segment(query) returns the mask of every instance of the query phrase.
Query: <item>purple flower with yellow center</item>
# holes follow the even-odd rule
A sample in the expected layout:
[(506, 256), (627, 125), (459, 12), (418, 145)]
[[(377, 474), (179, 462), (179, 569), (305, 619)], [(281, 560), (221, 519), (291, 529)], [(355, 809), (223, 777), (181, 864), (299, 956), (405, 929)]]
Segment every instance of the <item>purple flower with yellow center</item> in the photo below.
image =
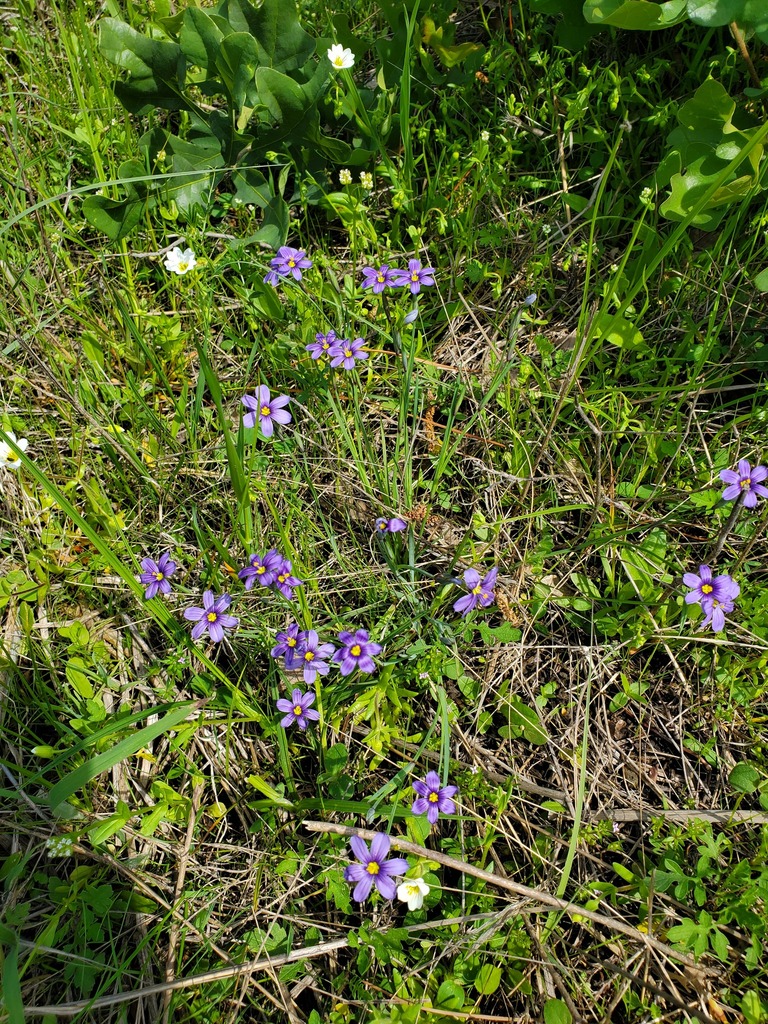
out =
[(372, 657), (382, 652), (382, 646), (369, 640), (369, 633), (365, 630), (359, 629), (353, 634), (347, 631), (340, 631), (339, 640), (343, 647), (335, 652), (332, 660), (340, 665), (340, 671), (343, 676), (347, 676), (357, 668), (362, 672), (371, 673), (376, 672), (376, 666)]
[[(453, 609), (465, 616), (476, 607), (489, 607), (495, 600), (494, 588), (499, 569), (493, 567), (481, 581), (480, 574), (474, 569), (467, 569), (462, 580), (469, 590), (469, 594), (457, 600), (453, 605)], [(461, 580), (454, 580), (460, 584)]]
[(692, 588), (685, 596), (685, 603), (690, 604), (699, 603), (706, 615), (701, 627), (711, 625), (714, 632), (722, 631), (725, 623), (725, 614), (733, 610), (734, 602), (740, 591), (740, 587), (728, 573), (713, 577), (709, 565), (699, 565), (699, 575), (691, 573), (684, 574), (683, 581), (686, 586)]
[(274, 582), (276, 569), (281, 565), (282, 557), (275, 549), (271, 549), (263, 556), (255, 553), (250, 555), (248, 565), (237, 572), (238, 578), (244, 581), (246, 590), (251, 590), (256, 582), (265, 587), (269, 586)]
[(363, 347), (365, 343), (364, 339), (358, 337), (351, 341), (347, 339), (339, 339), (333, 344), (328, 353), (331, 358), (330, 366), (335, 368), (341, 366), (348, 370), (353, 369), (357, 360), (368, 360), (368, 354)]
[(144, 598), (148, 600), (155, 597), (158, 592), (166, 594), (171, 593), (171, 586), (168, 580), (174, 573), (177, 567), (175, 562), (171, 560), (169, 552), (164, 552), (156, 562), (148, 557), (141, 560), (142, 572), (139, 577), (140, 582), (146, 586)]
[(303, 581), (292, 575), (292, 564), (290, 560), (283, 558), (280, 564), (275, 570), (274, 585), (288, 601), (293, 600), (294, 597), (293, 588), (303, 585)]
[(310, 354), (312, 359), (317, 360), (328, 354), (337, 339), (335, 331), (331, 330), (326, 333), (318, 333), (315, 335), (316, 341), (304, 347)]
[(421, 262), (415, 259), (410, 259), (408, 265), (408, 270), (398, 270), (394, 271), (395, 280), (394, 283), (396, 287), (408, 287), (413, 295), (418, 294), (421, 288), (431, 286), (435, 284), (434, 273), (434, 269), (430, 267), (422, 267)]
[(297, 667), (295, 662), (301, 645), (306, 637), (306, 633), (300, 630), (298, 625), (294, 622), (287, 627), (285, 631), (276, 633), (277, 644), (269, 652), (274, 659), (284, 656), (286, 669), (293, 669)]
[(212, 641), (219, 642), (223, 640), (227, 630), (235, 628), (239, 624), (239, 619), (226, 613), (226, 609), (231, 605), (231, 598), (227, 593), (215, 598), (212, 591), (208, 590), (203, 593), (203, 607), (190, 607), (184, 610), (184, 619), (196, 623), (191, 632), (192, 639), (197, 639), (207, 630)]
[(287, 246), (283, 246), (278, 249), (277, 255), (270, 262), (271, 271), (264, 277), (264, 282), (276, 286), (281, 277), (291, 276), (297, 281), (302, 280), (302, 270), (312, 268), (312, 261), (307, 258), (305, 251)]
[(721, 480), (728, 485), (722, 493), (722, 498), (728, 501), (741, 499), (743, 505), (748, 508), (755, 508), (758, 497), (768, 498), (768, 489), (762, 483), (768, 476), (768, 468), (761, 465), (752, 468), (747, 460), (739, 460), (737, 470), (724, 469), (720, 473)]
[(379, 294), (383, 292), (386, 287), (399, 287), (395, 277), (399, 272), (384, 264), (377, 269), (370, 267), (365, 267), (362, 272), (364, 279), (362, 286), (363, 289), (372, 288), (374, 294)]
[(387, 518), (381, 517), (375, 520), (375, 528), (378, 533), (391, 533), (400, 532), (407, 529), (408, 523), (404, 520), (398, 517)]
[(308, 685), (314, 685), (317, 675), (327, 675), (330, 667), (327, 661), (333, 654), (335, 649), (332, 643), (320, 644), (317, 632), (312, 629), (304, 633), (291, 666), (293, 668), (303, 667), (304, 682)]
[(264, 437), (272, 437), (274, 430), (274, 423), (285, 425), (291, 422), (292, 416), (284, 407), (290, 402), (290, 398), (285, 395), (274, 396), (271, 400), (269, 388), (265, 385), (261, 385), (254, 396), (246, 395), (241, 399), (242, 404), (249, 410), (243, 417), (244, 426), (251, 428), (255, 426), (258, 418), (261, 431)]
[(277, 700), (276, 705), (278, 710), (285, 714), (280, 724), (285, 730), (295, 722), (302, 731), (306, 730), (309, 721), (318, 721), (320, 716), (318, 712), (310, 706), (315, 702), (315, 694), (310, 691), (303, 695), (300, 689), (296, 688), (292, 692), (291, 700), (283, 698)]
[(412, 806), (412, 814), (419, 815), (426, 813), (429, 823), (434, 825), (437, 821), (439, 814), (453, 814), (456, 810), (455, 802), (451, 798), (458, 792), (458, 787), (452, 785), (441, 787), (439, 775), (431, 770), (426, 776), (425, 781), (416, 780), (411, 786), (417, 794)]
[(365, 842), (359, 836), (354, 836), (349, 840), (352, 852), (359, 862), (346, 866), (344, 873), (344, 880), (355, 883), (353, 899), (358, 902), (365, 902), (375, 884), (382, 897), (390, 901), (395, 897), (396, 887), (392, 880), (394, 876), (403, 875), (408, 871), (409, 866), (406, 858), (387, 858), (391, 843), (389, 836), (383, 833), (377, 833), (372, 840), (370, 850)]

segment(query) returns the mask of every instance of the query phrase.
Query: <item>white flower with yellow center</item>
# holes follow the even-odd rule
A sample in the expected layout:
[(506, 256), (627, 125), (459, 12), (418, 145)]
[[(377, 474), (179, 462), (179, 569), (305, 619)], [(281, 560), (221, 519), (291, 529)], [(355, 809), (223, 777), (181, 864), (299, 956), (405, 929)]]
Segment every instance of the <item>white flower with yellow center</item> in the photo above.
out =
[[(18, 469), (21, 465), (21, 460), (6, 441), (0, 439), (0, 464), (6, 468), (11, 469)], [(7, 431), (5, 433), (8, 439), (12, 442), (24, 453), (28, 446), (28, 440), (23, 438), (18, 439), (13, 432)]]
[(343, 47), (342, 45), (337, 43), (332, 45), (327, 52), (327, 56), (335, 70), (349, 69), (354, 66), (355, 59), (351, 49)]
[(197, 263), (194, 252), (190, 247), (183, 250), (179, 247), (174, 247), (166, 256), (164, 263), (165, 268), (170, 272), (182, 276), (196, 267)]
[(424, 897), (429, 893), (430, 888), (422, 878), (408, 879), (398, 886), (397, 891), (397, 896), (399, 900), (407, 903), (409, 911), (413, 911), (421, 908), (424, 901)]

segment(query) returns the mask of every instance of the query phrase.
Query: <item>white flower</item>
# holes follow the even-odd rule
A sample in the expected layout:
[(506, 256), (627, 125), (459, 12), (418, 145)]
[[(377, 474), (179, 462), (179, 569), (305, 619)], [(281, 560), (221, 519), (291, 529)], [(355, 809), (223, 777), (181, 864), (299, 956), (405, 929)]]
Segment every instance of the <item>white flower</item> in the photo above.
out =
[(331, 46), (327, 52), (328, 59), (336, 70), (353, 68), (355, 61), (354, 56), (351, 49), (344, 47), (338, 43)]
[(164, 265), (167, 270), (180, 276), (184, 275), (189, 271), (195, 269), (197, 262), (193, 251), (190, 247), (182, 251), (179, 247), (174, 247), (166, 256)]
[(363, 170), (360, 174), (360, 182), (364, 190), (369, 191), (373, 190), (373, 175), (369, 172)]
[(398, 899), (408, 904), (408, 909), (412, 911), (422, 908), (424, 897), (429, 893), (430, 888), (422, 878), (418, 878), (405, 881), (397, 887), (397, 895)]
[(50, 857), (70, 857), (73, 851), (73, 836), (64, 834), (51, 837), (46, 841), (46, 846)]
[(490, 138), (490, 133), (486, 130), (482, 130), (480, 133), (480, 138), (482, 142), (487, 143)]
[[(21, 460), (6, 441), (0, 440), (0, 464), (9, 469), (18, 469), (21, 465)], [(28, 440), (23, 438), (17, 439), (16, 435), (12, 432), (6, 431), (6, 436), (24, 453), (28, 446)]]
[(339, 173), (339, 180), (341, 185), (347, 185), (351, 184), (352, 180), (352, 175), (351, 171), (347, 168), (342, 168)]

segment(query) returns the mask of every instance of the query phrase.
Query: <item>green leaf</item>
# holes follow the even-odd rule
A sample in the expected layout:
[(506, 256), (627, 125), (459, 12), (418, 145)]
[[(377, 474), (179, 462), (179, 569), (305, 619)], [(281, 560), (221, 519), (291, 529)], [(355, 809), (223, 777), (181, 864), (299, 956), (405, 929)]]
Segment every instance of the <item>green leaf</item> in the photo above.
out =
[(757, 789), (760, 779), (760, 773), (751, 765), (747, 763), (739, 763), (734, 766), (729, 775), (729, 783), (735, 790), (745, 793), (752, 793)]
[(559, 999), (550, 999), (544, 1004), (543, 1011), (544, 1024), (571, 1024), (573, 1017), (566, 1003)]
[(283, 72), (292, 71), (303, 67), (315, 50), (315, 42), (300, 25), (294, 0), (265, 0), (259, 7), (255, 7), (246, 0), (223, 0), (216, 9), (216, 13), (227, 20), (235, 32), (249, 32), (256, 44), (259, 64)]
[(686, 15), (685, 8), (686, 0), (670, 0), (660, 3), (654, 3), (649, 0), (586, 0), (583, 9), (584, 18), (591, 24), (608, 25), (624, 29), (648, 31), (666, 28), (683, 21)]
[(89, 679), (84, 670), (87, 667), (85, 661), (79, 657), (73, 657), (66, 663), (65, 672), (68, 681), (80, 696), (86, 698), (92, 698), (94, 695), (94, 691)]
[(501, 981), (502, 973), (500, 969), (493, 965), (487, 964), (480, 967), (474, 981), (474, 987), (480, 995), (492, 995), (498, 988)]
[(179, 725), (199, 704), (193, 700), (177, 705), (164, 705), (157, 709), (158, 712), (173, 708), (165, 716), (118, 742), (114, 747), (95, 756), (71, 772), (52, 787), (48, 796), (48, 804), (54, 810), (99, 775), (112, 769), (115, 765), (132, 756), (160, 736)]
[[(237, 32), (229, 35), (222, 40), (219, 52), (216, 58), (216, 66), (238, 112), (241, 111), (246, 101), (246, 91), (253, 82), (255, 73), (259, 65), (259, 55), (257, 43), (250, 34)], [(253, 97), (250, 106), (254, 106)]]
[(754, 280), (754, 286), (761, 292), (768, 292), (768, 267), (757, 275)]
[(217, 22), (212, 19), (207, 12), (197, 7), (189, 7), (183, 11), (183, 18), (179, 38), (179, 44), (185, 56), (190, 63), (206, 69), (216, 66), (216, 59), (224, 34)]
[(286, 75), (267, 67), (259, 67), (256, 73), (256, 83), (260, 102), (265, 105), (273, 119), (285, 130), (289, 131), (303, 119), (311, 104), (298, 84)]
[(644, 344), (643, 335), (636, 327), (624, 318), (607, 312), (600, 312), (596, 318), (595, 331), (609, 344), (630, 350), (641, 348)]
[(421, 30), (422, 42), (436, 53), (445, 67), (452, 68), (471, 55), (483, 51), (482, 45), (468, 42), (456, 45), (447, 43), (444, 39), (444, 26), (437, 27), (433, 19), (425, 14), (421, 22)]
[(461, 1010), (464, 1004), (464, 992), (462, 987), (449, 979), (441, 983), (436, 994), (435, 1003), (437, 1007), (448, 1010)]
[(545, 744), (548, 740), (548, 735), (541, 723), (537, 712), (525, 704), (519, 697), (511, 695), (505, 708), (507, 715), (510, 729), (514, 735), (522, 735), (528, 742), (538, 745)]
[(741, 19), (744, 6), (744, 0), (687, 0), (687, 9), (688, 17), (696, 23), (710, 27), (722, 26)]
[(24, 1024), (25, 1018), (18, 965), (18, 947), (16, 935), (13, 933), (13, 944), (3, 958), (2, 971), (2, 983), (4, 1008), (8, 1016), (9, 1024)]
[(104, 18), (99, 23), (99, 48), (107, 60), (129, 73), (130, 77), (127, 81), (114, 83), (114, 91), (121, 103), (132, 113), (145, 113), (157, 106), (172, 109), (180, 109), (189, 105), (181, 94), (185, 82), (186, 64), (180, 47), (177, 43), (148, 38), (118, 19)]

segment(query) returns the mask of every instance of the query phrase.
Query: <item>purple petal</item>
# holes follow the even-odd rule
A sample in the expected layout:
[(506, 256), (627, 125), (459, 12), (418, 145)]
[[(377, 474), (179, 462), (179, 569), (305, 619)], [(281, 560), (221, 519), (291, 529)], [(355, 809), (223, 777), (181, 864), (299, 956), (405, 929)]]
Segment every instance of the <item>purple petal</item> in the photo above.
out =
[(292, 711), (281, 719), (280, 725), (286, 729), (290, 727), (296, 719)]
[(768, 476), (768, 467), (760, 465), (754, 468), (750, 473), (750, 477), (753, 484), (757, 484), (763, 482)]
[(311, 721), (319, 721), (320, 717), (319, 712), (312, 708), (305, 709), (304, 716), (305, 718)]
[[(278, 409), (272, 412), (272, 419), (279, 424), (285, 425), (291, 422), (292, 418), (291, 413), (286, 410)], [(273, 407), (274, 409), (274, 402)]]
[(219, 621), (208, 623), (208, 630), (212, 641), (217, 643), (222, 641), (225, 635), (224, 628)]
[(744, 492), (743, 505), (748, 508), (754, 508), (757, 504), (757, 495), (751, 489)]
[(370, 893), (373, 886), (374, 876), (366, 873), (364, 878), (357, 884), (353, 892), (353, 899), (358, 902), (362, 902), (366, 900)]
[(433, 825), (437, 822), (439, 814), (439, 810), (437, 802), (431, 802), (428, 807), (427, 816), (428, 821)]
[(239, 623), (239, 618), (226, 614), (221, 614), (218, 621), (224, 629), (234, 629)]
[(357, 666), (360, 671), (370, 674), (376, 672), (376, 665), (372, 658), (368, 654), (364, 654), (357, 659)]
[(241, 402), (244, 406), (250, 410), (250, 411), (257, 412), (259, 408), (259, 403), (256, 397), (248, 394), (242, 397)]
[(385, 833), (377, 833), (374, 837), (371, 843), (371, 859), (380, 863), (385, 860), (390, 848), (391, 843), (389, 836)]
[(206, 612), (210, 611), (215, 610), (215, 601), (213, 592), (210, 590), (206, 590), (203, 594), (203, 605)]
[(193, 628), (191, 632), (191, 637), (196, 640), (200, 638), (205, 631), (207, 626), (207, 623), (205, 619), (201, 619)]
[(686, 586), (691, 587), (698, 587), (701, 581), (699, 576), (695, 574), (691, 573), (685, 573), (683, 576), (683, 582)]
[(382, 897), (388, 900), (393, 900), (396, 893), (396, 887), (394, 881), (384, 874), (373, 876), (375, 884)]
[(693, 604), (700, 603), (701, 599), (701, 596), (697, 589), (693, 591), (691, 591), (685, 595), (685, 604)]
[(723, 630), (725, 623), (725, 615), (722, 607), (713, 607), (711, 611), (711, 625), (714, 632), (719, 632)]
[(292, 712), (293, 706), (290, 701), (285, 698), (281, 698), (276, 701), (276, 706), (278, 710), (284, 713), (288, 712)]
[(366, 877), (370, 877), (365, 867), (362, 864), (354, 863), (347, 866), (344, 871), (344, 880), (351, 882), (358, 882), (362, 880)]
[(738, 465), (738, 471), (742, 479), (750, 476), (751, 467), (749, 462), (746, 460), (739, 460)]
[(438, 775), (434, 770), (427, 773), (425, 778), (425, 782), (430, 791), (436, 791), (440, 789), (440, 779)]
[(198, 607), (191, 607), (184, 610), (184, 618), (187, 620), (196, 622), (203, 618), (205, 614), (205, 610)]
[(413, 802), (411, 810), (414, 815), (420, 815), (426, 813), (430, 806), (427, 800), (422, 797), (419, 797)]
[(268, 438), (273, 435), (274, 429), (271, 418), (264, 416), (260, 416), (260, 425), (261, 431), (264, 437)]
[(370, 859), (369, 849), (366, 843), (358, 836), (354, 836), (350, 838), (350, 846), (355, 857), (364, 864), (367, 864)]
[(443, 814), (453, 814), (456, 810), (456, 805), (454, 801), (447, 796), (441, 794), (437, 804), (439, 812)]
[(740, 478), (738, 473), (730, 469), (725, 469), (720, 471), (720, 478), (723, 482), (731, 484), (738, 483)]
[(476, 606), (476, 595), (470, 594), (457, 600), (453, 605), (454, 611), (459, 612), (464, 616)]
[(392, 858), (387, 860), (382, 864), (380, 873), (388, 877), (405, 874), (409, 869), (409, 865), (407, 860), (403, 858)]
[(416, 780), (412, 783), (412, 787), (417, 794), (421, 797), (426, 798), (430, 792), (430, 788), (427, 783), (420, 780)]

